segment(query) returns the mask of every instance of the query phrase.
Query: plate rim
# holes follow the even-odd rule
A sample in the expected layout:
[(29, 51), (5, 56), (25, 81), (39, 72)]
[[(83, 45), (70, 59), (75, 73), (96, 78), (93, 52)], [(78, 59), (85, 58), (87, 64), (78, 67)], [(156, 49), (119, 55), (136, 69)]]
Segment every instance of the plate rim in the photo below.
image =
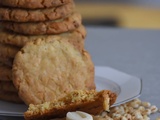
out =
[[(137, 77), (133, 75), (127, 73), (114, 68), (107, 66), (96, 66), (97, 69), (103, 69), (104, 71), (104, 69), (108, 70), (108, 68), (111, 72), (112, 71), (128, 76), (130, 76), (130, 78), (134, 79), (132, 78), (137, 79), (138, 82), (139, 80), (139, 89), (140, 87), (139, 92), (137, 92), (137, 94), (133, 96), (118, 103), (114, 103), (111, 107), (114, 107), (125, 103), (137, 98), (141, 96), (142, 92), (143, 85), (143, 81), (142, 78)], [(108, 78), (103, 76), (105, 75), (100, 74), (103, 75), (99, 77), (103, 77), (107, 79)], [(117, 84), (119, 83), (117, 82), (116, 82)], [(98, 74), (97, 76), (99, 76)]]
[(140, 82), (140, 87), (141, 85), (139, 93), (136, 95), (132, 97), (122, 101), (118, 103), (113, 104), (111, 107), (114, 107), (125, 103), (135, 99), (141, 96), (142, 92), (142, 87), (143, 85), (142, 78), (139, 78)]
[[(130, 98), (124, 100), (118, 103), (113, 104), (111, 107), (117, 106), (121, 104), (123, 104), (139, 97), (140, 97), (141, 93), (142, 93), (142, 89), (143, 85), (142, 78), (140, 78), (130, 75), (131, 76), (136, 78), (140, 81), (139, 85), (140, 83), (140, 90), (138, 94), (134, 96), (133, 96)], [(7, 112), (9, 113), (5, 112), (7, 113), (3, 112), (0, 112), (0, 116), (16, 117), (24, 117), (24, 113), (19, 112), (15, 113), (13, 113)], [(116, 69), (110, 68), (112, 67), (104, 66), (95, 66), (95, 70), (97, 68), (101, 68), (99, 69), (103, 68), (110, 69), (121, 72), (122, 73), (129, 75), (129, 74), (126, 73), (118, 70)], [(95, 76), (100, 77), (107, 79), (106, 77), (100, 76), (95, 74)]]

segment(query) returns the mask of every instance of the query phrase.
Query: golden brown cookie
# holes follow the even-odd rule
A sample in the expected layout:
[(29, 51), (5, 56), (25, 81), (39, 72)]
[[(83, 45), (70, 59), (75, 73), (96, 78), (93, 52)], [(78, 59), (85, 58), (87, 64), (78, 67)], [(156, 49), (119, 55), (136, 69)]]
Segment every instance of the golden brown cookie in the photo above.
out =
[(12, 79), (12, 68), (5, 65), (1, 63), (0, 64), (0, 81), (11, 81)]
[(0, 57), (2, 57), (6, 58), (4, 57), (9, 58), (14, 58), (14, 57), (16, 54), (20, 49), (20, 48), (10, 45), (6, 44), (0, 44)]
[[(23, 35), (11, 32), (1, 29), (0, 30), (0, 43), (13, 45), (19, 47), (23, 47), (27, 42), (39, 39), (54, 39), (56, 37), (63, 37), (68, 38), (68, 41), (76, 46), (77, 46), (78, 49), (81, 50), (84, 48), (84, 40), (86, 36), (86, 31), (85, 27), (81, 25), (80, 27), (75, 30), (71, 32), (68, 32), (56, 35), (45, 35), (29, 36)], [(65, 40), (67, 40), (66, 38)]]
[(75, 30), (76, 29), (80, 26), (82, 21), (81, 20), (81, 15), (78, 13), (72, 13), (74, 14), (70, 15), (67, 17), (63, 19), (59, 19), (54, 21), (38, 22), (30, 23), (31, 22), (27, 23), (23, 23), (11, 22), (4, 22), (3, 21), (2, 26), (7, 29), (21, 34), (32, 35), (49, 34), (58, 34), (66, 32)]
[(12, 67), (13, 61), (13, 59), (12, 58), (0, 57), (0, 63), (4, 63), (3, 64), (8, 66), (11, 67)]
[(16, 88), (14, 87), (16, 86), (14, 86), (12, 81), (0, 81), (0, 91), (13, 92), (17, 92)]
[(62, 97), (73, 90), (80, 89), (84, 90), (89, 89), (95, 89), (94, 76), (94, 66), (92, 62), (91, 58), (87, 51), (84, 50), (80, 52), (80, 51), (76, 49), (73, 45), (66, 41), (59, 38), (43, 40), (40, 39), (35, 41), (29, 42), (19, 51), (15, 57), (13, 65), (12, 73), (13, 77), (13, 82), (15, 86), (18, 90), (20, 98), (28, 105), (32, 103), (37, 104), (42, 103), (48, 101), (52, 101)]
[(68, 15), (72, 13), (73, 13), (74, 9), (74, 3), (69, 3), (64, 5), (51, 8), (43, 9), (30, 10), (26, 9), (11, 8), (1, 7), (0, 10), (0, 20), (8, 21), (21, 22), (38, 22), (43, 21), (54, 20), (63, 18)]
[(0, 0), (0, 5), (12, 7), (26, 8), (33, 9), (44, 8), (48, 8), (62, 5), (67, 4), (65, 3), (73, 2), (73, 0)]
[(40, 120), (57, 118), (61, 118), (66, 116), (67, 112), (77, 111), (81, 111), (86, 112), (93, 115), (97, 115), (104, 111), (109, 111), (110, 106), (116, 101), (117, 96), (116, 94), (112, 92), (107, 90), (104, 90), (99, 92), (93, 91), (75, 91), (68, 94), (63, 98), (60, 99), (56, 101), (50, 102), (46, 102), (42, 104), (34, 105), (30, 105), (28, 110), (24, 113), (25, 117), (26, 120)]
[(19, 97), (17, 93), (13, 92), (0, 91), (0, 100), (2, 100), (10, 102), (19, 103), (23, 103), (23, 102)]

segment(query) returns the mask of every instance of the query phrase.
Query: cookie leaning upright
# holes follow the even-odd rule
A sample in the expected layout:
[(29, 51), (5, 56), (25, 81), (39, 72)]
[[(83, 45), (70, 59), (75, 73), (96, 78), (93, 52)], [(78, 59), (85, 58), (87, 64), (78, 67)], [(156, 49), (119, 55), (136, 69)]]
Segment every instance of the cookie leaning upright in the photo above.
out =
[(94, 78), (94, 66), (91, 59), (89, 54), (84, 50), (81, 52), (68, 42), (64, 40), (63, 41), (60, 39), (65, 39), (60, 37), (55, 40), (54, 39), (46, 40), (38, 40), (27, 43), (17, 54), (15, 57), (13, 65), (13, 82), (18, 90), (19, 95), (24, 102), (28, 105), (32, 103), (33, 104), (37, 104), (58, 99), (64, 96), (68, 93), (74, 90), (86, 90), (95, 89)]

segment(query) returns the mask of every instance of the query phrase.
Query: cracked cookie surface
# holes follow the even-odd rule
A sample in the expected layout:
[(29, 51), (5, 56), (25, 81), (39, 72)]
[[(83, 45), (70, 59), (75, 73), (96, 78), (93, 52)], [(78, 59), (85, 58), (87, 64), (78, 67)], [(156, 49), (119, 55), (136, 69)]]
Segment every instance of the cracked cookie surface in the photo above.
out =
[(1, 7), (0, 10), (0, 20), (8, 21), (21, 22), (38, 22), (43, 21), (54, 20), (58, 19), (63, 18), (68, 15), (72, 13), (74, 10), (74, 5), (75, 7), (74, 3), (69, 3), (67, 4), (66, 4), (62, 6), (52, 7), (54, 8), (40, 9), (33, 10), (25, 9), (11, 8)]
[(73, 2), (73, 0), (0, 0), (0, 5), (12, 7), (26, 8), (33, 9), (44, 8), (48, 8), (62, 5), (67, 4), (65, 3)]
[(66, 32), (72, 31), (76, 29), (80, 26), (82, 21), (81, 20), (81, 15), (78, 13), (73, 13), (73, 14), (63, 19), (59, 19), (54, 21), (41, 22), (29, 23), (31, 22), (27, 23), (23, 23), (11, 22), (2, 22), (2, 26), (7, 29), (17, 33), (28, 35), (34, 35), (51, 34), (58, 34)]
[[(35, 35), (31, 36), (23, 35), (12, 32), (7, 31), (3, 29), (0, 29), (0, 43), (5, 44), (7, 44), (19, 47), (23, 47), (27, 42), (32, 41), (39, 39), (53, 39), (57, 37), (63, 37), (67, 39), (63, 39), (68, 41), (76, 47), (81, 51), (84, 47), (84, 41), (86, 40), (84, 40), (86, 36), (86, 30), (84, 26), (82, 25), (80, 26), (78, 28), (71, 32), (66, 32), (61, 34), (53, 35)], [(2, 59), (3, 62), (7, 61), (3, 59)], [(1, 62), (1, 57), (0, 60)], [(10, 61), (9, 63), (11, 63)]]

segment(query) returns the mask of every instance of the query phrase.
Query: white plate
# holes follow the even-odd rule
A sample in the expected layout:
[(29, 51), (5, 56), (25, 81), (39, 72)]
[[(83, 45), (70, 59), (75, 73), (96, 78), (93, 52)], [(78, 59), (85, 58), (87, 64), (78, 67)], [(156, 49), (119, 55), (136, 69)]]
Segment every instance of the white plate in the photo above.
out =
[[(95, 69), (95, 80), (96, 86), (98, 91), (101, 90), (107, 89), (112, 91), (118, 94), (118, 97), (116, 103), (112, 106), (115, 106), (129, 101), (140, 96), (142, 88), (142, 83), (141, 79), (138, 78), (127, 74), (116, 70), (112, 68), (108, 67), (104, 67), (96, 66)], [(8, 102), (0, 101), (0, 115), (3, 116), (23, 116), (23, 113), (27, 110), (27, 106), (23, 105), (10, 103)]]
[(99, 78), (97, 79), (95, 79), (97, 90), (109, 89), (118, 94), (118, 97), (115, 104), (113, 105), (111, 107), (119, 105), (132, 100), (140, 96), (140, 95), (142, 91), (142, 81), (141, 79), (134, 76), (132, 76), (123, 72), (119, 71), (109, 67), (96, 66), (95, 72), (95, 76)]

